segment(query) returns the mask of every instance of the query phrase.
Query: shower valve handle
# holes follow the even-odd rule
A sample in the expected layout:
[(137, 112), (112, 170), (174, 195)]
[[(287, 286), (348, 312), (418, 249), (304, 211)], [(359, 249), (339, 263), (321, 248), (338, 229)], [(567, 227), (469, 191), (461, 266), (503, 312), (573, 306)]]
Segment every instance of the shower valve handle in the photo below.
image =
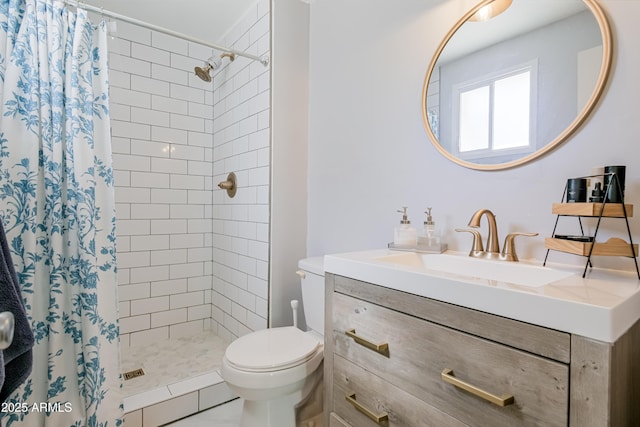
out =
[(227, 195), (232, 198), (235, 196), (237, 189), (237, 182), (236, 175), (232, 172), (228, 174), (227, 179), (226, 181), (223, 181), (218, 184), (218, 187), (222, 189), (227, 191)]

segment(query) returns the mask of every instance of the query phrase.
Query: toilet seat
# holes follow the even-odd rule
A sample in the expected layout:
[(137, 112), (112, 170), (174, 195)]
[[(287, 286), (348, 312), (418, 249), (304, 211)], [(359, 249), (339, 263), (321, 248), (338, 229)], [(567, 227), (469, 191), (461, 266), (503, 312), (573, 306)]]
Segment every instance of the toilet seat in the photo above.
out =
[(239, 370), (250, 372), (265, 372), (283, 370), (305, 363), (316, 354), (321, 344), (317, 339), (295, 327), (279, 327), (257, 331), (239, 338), (233, 342), (227, 347), (225, 356), (229, 364)]

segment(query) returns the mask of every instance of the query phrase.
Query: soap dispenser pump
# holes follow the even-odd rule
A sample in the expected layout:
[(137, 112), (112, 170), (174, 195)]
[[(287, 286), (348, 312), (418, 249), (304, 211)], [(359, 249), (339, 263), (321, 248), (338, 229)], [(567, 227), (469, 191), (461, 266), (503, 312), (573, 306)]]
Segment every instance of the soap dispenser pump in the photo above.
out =
[(436, 227), (435, 221), (434, 221), (431, 213), (432, 209), (430, 206), (424, 213), (427, 215), (426, 221), (424, 221), (423, 226), (423, 231), (418, 237), (418, 245), (431, 248), (439, 248), (441, 243), (440, 235), (439, 231)]
[(403, 209), (396, 212), (402, 213), (402, 220), (400, 221), (400, 225), (395, 228), (394, 233), (394, 244), (402, 246), (415, 246), (417, 243), (417, 233), (416, 229), (412, 227), (407, 215), (407, 207), (403, 207)]

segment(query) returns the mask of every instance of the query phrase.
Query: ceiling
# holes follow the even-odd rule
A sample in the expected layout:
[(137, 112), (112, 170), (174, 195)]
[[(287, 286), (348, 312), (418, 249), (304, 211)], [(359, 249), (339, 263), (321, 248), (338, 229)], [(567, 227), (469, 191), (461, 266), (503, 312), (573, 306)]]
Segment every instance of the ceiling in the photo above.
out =
[(178, 1), (164, 0), (83, 0), (80, 2), (102, 8), (106, 11), (113, 12), (166, 28), (213, 43), (222, 43), (222, 38), (229, 29), (243, 17), (245, 13), (258, 0), (182, 0)]
[(447, 48), (440, 56), (440, 61), (445, 62), (452, 60), (491, 45), (543, 27), (589, 9), (582, 0), (518, 0), (502, 14), (483, 22), (465, 22), (455, 34), (455, 43), (448, 43)]

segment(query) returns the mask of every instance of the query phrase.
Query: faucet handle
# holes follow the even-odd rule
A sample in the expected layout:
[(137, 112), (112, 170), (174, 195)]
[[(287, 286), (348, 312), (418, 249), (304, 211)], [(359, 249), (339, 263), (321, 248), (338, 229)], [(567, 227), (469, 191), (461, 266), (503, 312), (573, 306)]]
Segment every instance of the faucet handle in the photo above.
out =
[(479, 257), (484, 255), (484, 250), (481, 233), (477, 230), (473, 229), (462, 229), (456, 228), (455, 231), (458, 232), (470, 232), (473, 236), (472, 248), (468, 256), (475, 257)]
[(503, 246), (503, 250), (500, 256), (500, 259), (510, 261), (518, 262), (518, 258), (516, 253), (515, 242), (515, 238), (518, 236), (524, 236), (529, 237), (538, 236), (538, 233), (512, 232), (507, 235)]

